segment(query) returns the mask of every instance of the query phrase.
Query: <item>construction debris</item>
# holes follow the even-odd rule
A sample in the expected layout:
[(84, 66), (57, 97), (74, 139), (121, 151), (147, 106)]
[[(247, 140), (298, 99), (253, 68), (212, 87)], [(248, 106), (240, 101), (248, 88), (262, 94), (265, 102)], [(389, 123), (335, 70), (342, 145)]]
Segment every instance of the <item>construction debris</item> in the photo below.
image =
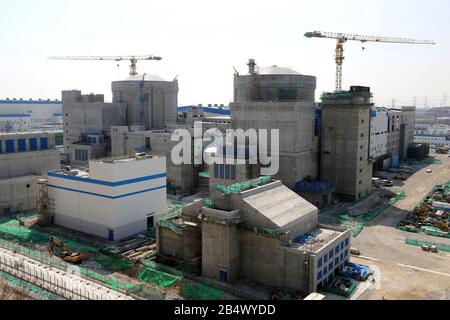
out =
[(450, 238), (450, 183), (443, 185), (437, 185), (406, 218), (399, 223), (398, 227), (400, 230), (418, 233), (423, 232), (429, 235)]

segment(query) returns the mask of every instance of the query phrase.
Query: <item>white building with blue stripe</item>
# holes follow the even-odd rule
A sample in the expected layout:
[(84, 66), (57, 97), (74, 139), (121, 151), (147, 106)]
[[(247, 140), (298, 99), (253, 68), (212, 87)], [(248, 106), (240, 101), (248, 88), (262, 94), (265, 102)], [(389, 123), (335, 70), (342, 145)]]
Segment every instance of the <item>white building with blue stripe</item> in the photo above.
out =
[(141, 157), (125, 158), (115, 160), (89, 161), (89, 171), (75, 170), (48, 173), (48, 188), (49, 198), (54, 200), (54, 223), (61, 226), (112, 240), (118, 240), (144, 232), (153, 227), (159, 215), (163, 213), (166, 207), (166, 157), (142, 156)]
[(4, 100), (0, 99), (0, 132), (23, 132), (40, 128), (46, 125), (62, 124), (62, 102), (58, 100), (38, 100), (8, 99)]

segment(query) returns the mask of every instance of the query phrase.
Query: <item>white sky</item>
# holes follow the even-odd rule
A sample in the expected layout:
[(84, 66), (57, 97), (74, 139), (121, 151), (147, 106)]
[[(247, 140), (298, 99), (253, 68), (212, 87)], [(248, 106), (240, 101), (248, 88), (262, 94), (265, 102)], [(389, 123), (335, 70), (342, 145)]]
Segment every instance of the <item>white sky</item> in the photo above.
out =
[[(129, 0), (125, 1), (107, 0), (1, 0), (0, 24), (0, 98), (61, 98), (61, 90), (79, 89), (86, 93), (104, 93), (109, 100), (111, 96), (110, 82), (118, 79), (118, 71), (115, 62), (58, 61), (45, 59), (51, 55), (107, 55), (152, 54), (164, 57), (162, 61), (147, 61), (138, 63), (138, 72), (156, 73), (170, 80), (179, 74), (179, 105), (203, 103), (229, 103), (232, 99), (234, 65), (242, 74), (247, 71), (246, 63), (249, 58), (255, 58), (259, 65), (278, 65), (289, 66), (302, 73), (316, 76), (318, 81), (317, 98), (322, 91), (333, 91), (335, 74), (334, 53), (335, 42), (330, 39), (308, 39), (302, 36), (305, 32), (315, 30), (375, 35), (406, 37), (435, 40), (438, 45), (367, 44), (364, 53), (359, 42), (346, 43), (343, 87), (347, 88), (353, 84), (371, 86), (377, 104), (390, 104), (392, 99), (396, 99), (396, 105), (412, 104), (413, 97), (417, 97), (418, 105), (423, 104), (425, 95), (430, 105), (440, 106), (444, 93), (449, 92), (446, 102), (450, 103), (450, 0), (363, 0), (335, 0), (220, 1), (204, 0), (179, 1)], [(128, 62), (122, 62), (119, 72), (120, 79), (128, 77)]]

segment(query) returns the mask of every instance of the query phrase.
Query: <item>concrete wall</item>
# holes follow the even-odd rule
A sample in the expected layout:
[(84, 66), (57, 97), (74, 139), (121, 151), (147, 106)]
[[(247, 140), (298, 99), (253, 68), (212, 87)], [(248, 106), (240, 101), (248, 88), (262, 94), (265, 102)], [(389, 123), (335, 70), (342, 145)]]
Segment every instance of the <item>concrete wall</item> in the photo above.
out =
[(6, 213), (13, 214), (31, 210), (36, 208), (36, 199), (37, 193), (36, 184), (37, 176), (25, 176), (21, 177), (0, 180), (0, 217)]
[[(73, 144), (77, 142), (82, 142), (83, 136), (88, 135), (105, 135), (108, 137), (112, 126), (120, 126), (126, 124), (126, 104), (120, 103), (104, 103), (103, 99), (103, 95), (82, 95), (80, 91), (62, 91), (63, 101), (63, 117), (64, 139), (64, 147), (65, 153), (71, 154), (73, 148)], [(101, 156), (107, 156), (105, 154)], [(71, 161), (75, 159), (71, 158)]]
[[(231, 104), (230, 107), (232, 114), (232, 128), (239, 128), (245, 130), (252, 128), (257, 130), (262, 129), (279, 129), (279, 154), (278, 152), (280, 171), (274, 178), (282, 180), (284, 184), (291, 188), (298, 182), (307, 177), (316, 178), (318, 173), (318, 140), (314, 135), (314, 119), (315, 103), (313, 102), (244, 102)], [(268, 141), (268, 149), (271, 150), (271, 141)], [(276, 156), (273, 150), (271, 155)], [(270, 140), (270, 131), (268, 134)]]
[(337, 193), (344, 200), (353, 201), (364, 197), (371, 188), (372, 166), (368, 159), (369, 151), (370, 117), (369, 113), (370, 103), (364, 103), (360, 104), (355, 102), (345, 100), (322, 104), (322, 123), (321, 180), (335, 183)]
[(241, 256), (239, 244), (238, 233), (235, 225), (229, 224), (219, 224), (214, 222), (204, 221), (202, 224), (202, 274), (207, 277), (217, 280), (220, 280), (220, 271), (227, 272), (227, 282), (235, 282), (240, 276), (240, 258)]
[[(55, 148), (55, 137), (53, 134), (45, 133), (9, 133), (7, 134), (0, 134), (0, 141), (1, 148), (0, 157), (0, 179), (31, 175), (46, 175), (47, 171), (54, 170), (59, 168), (60, 158), (59, 153)], [(14, 148), (14, 153), (6, 153), (6, 140), (13, 140)], [(37, 145), (37, 151), (30, 151), (30, 138), (36, 139)], [(40, 138), (47, 138), (48, 149), (44, 150), (41, 150)], [(25, 151), (19, 151), (18, 144), (19, 139), (25, 139)]]
[(252, 75), (242, 75), (234, 78), (234, 102), (255, 101), (314, 101), (315, 97), (316, 81), (316, 77), (312, 76), (302, 75), (293, 71), (297, 74), (276, 74), (284, 71), (280, 68), (275, 66), (269, 67), (264, 70), (260, 70), (260, 72)]
[[(139, 149), (156, 154), (162, 155), (166, 157), (167, 178), (168, 185), (174, 190), (178, 190), (182, 194), (188, 194), (193, 191), (194, 183), (194, 166), (190, 164), (175, 165), (172, 161), (171, 155), (172, 149), (179, 142), (171, 142), (171, 132), (155, 131), (144, 131), (130, 132), (127, 127), (112, 127), (111, 143), (113, 156), (127, 155), (136, 153)], [(148, 142), (150, 147), (146, 148)]]

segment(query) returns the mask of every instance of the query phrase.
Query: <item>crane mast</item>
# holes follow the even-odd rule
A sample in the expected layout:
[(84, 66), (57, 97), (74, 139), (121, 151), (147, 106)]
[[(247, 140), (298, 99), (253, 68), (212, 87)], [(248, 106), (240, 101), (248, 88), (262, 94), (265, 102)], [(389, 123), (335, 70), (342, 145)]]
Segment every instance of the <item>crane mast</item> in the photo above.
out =
[(48, 59), (65, 60), (88, 60), (90, 61), (95, 60), (99, 60), (114, 61), (119, 62), (125, 60), (130, 60), (130, 76), (137, 75), (137, 60), (162, 60), (162, 58), (157, 56), (149, 55), (133, 55), (131, 56), (54, 56), (48, 57)]
[(344, 56), (344, 43), (348, 41), (358, 41), (362, 43), (371, 42), (395, 43), (406, 44), (430, 44), (434, 46), (435, 42), (430, 40), (418, 40), (407, 38), (401, 38), (378, 36), (373, 36), (350, 34), (338, 33), (330, 32), (312, 31), (314, 32), (307, 32), (304, 36), (308, 38), (321, 38), (336, 39), (335, 59), (336, 67), (336, 76), (335, 91), (342, 91), (342, 80)]

